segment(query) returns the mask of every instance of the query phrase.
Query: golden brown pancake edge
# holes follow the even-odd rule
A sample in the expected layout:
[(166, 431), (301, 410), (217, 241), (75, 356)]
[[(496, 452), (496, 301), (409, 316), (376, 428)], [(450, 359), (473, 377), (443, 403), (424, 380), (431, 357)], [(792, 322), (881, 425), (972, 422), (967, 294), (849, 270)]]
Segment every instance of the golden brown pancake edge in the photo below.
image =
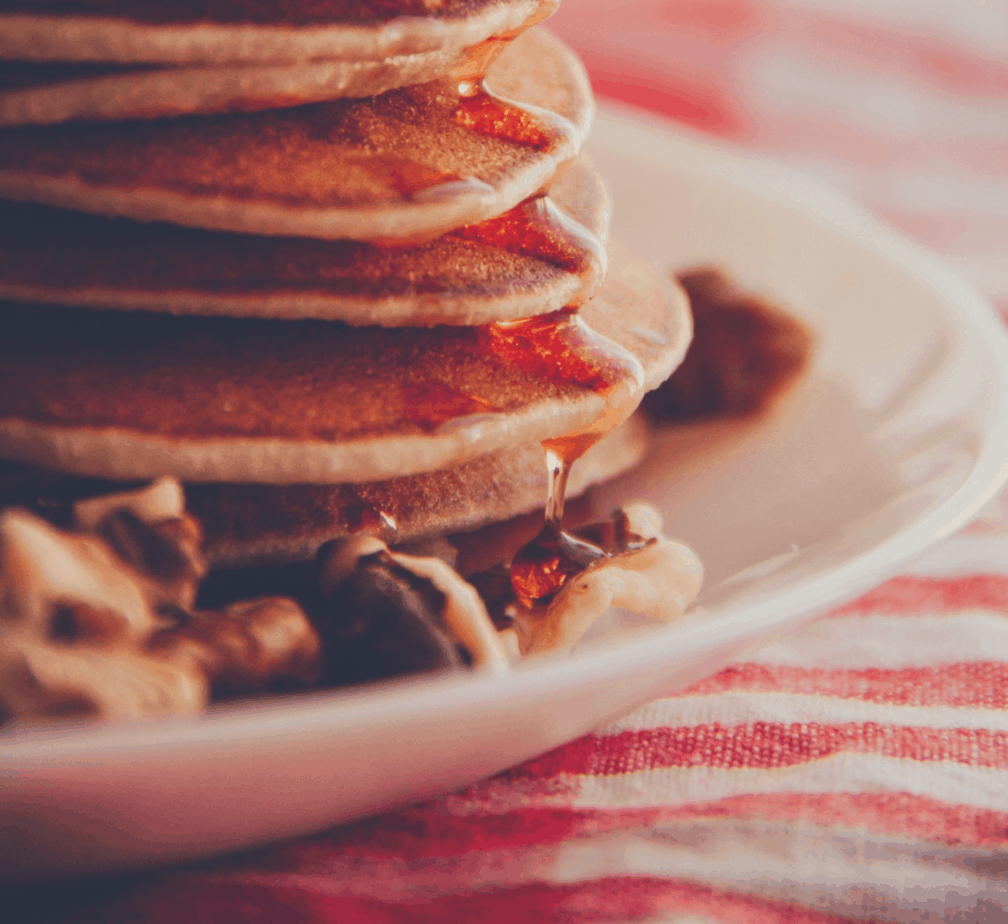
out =
[[(369, 481), (449, 467), (490, 452), (591, 427), (605, 415), (611, 401), (591, 388), (553, 380), (535, 368), (514, 368), (512, 355), (488, 364), (472, 354), (488, 328), (385, 329), (332, 327), (332, 322), (263, 322), (96, 314), (85, 327), (75, 320), (81, 312), (65, 311), (58, 329), (51, 320), (57, 310), (8, 306), (3, 361), (10, 374), (0, 388), (0, 457), (82, 475), (132, 481), (172, 473), (182, 480), (276, 483)], [(628, 352), (642, 368), (645, 389), (657, 386), (682, 358), (692, 332), (688, 303), (681, 290), (670, 290), (650, 267), (616, 247), (606, 286), (579, 312), (590, 327)], [(431, 426), (410, 416), (413, 398), (422, 408), (447, 402), (444, 418)], [(634, 405), (644, 392), (621, 371), (612, 385)], [(55, 329), (64, 337), (62, 350), (54, 347)]]

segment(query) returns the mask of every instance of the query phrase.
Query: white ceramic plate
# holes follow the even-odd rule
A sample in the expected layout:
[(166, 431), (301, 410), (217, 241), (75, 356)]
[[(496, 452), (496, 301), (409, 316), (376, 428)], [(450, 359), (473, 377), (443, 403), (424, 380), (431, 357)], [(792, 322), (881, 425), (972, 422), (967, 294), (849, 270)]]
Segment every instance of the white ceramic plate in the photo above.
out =
[(599, 117), (591, 145), (595, 162), (612, 183), (616, 229), (625, 242), (663, 268), (715, 263), (806, 320), (820, 339), (812, 375), (770, 421), (750, 425), (694, 427), (664, 434), (646, 468), (606, 489), (601, 506), (643, 494), (665, 511), (669, 532), (693, 544), (708, 568), (699, 613), (671, 628), (597, 641), (567, 661), (530, 666), (512, 678), (469, 676), (215, 711), (202, 718), (0, 735), (0, 877), (10, 880), (112, 869), (187, 858), (305, 832), (464, 784), (549, 749), (653, 697), (712, 671), (743, 647), (876, 585), (922, 549), (964, 524), (1005, 480), (1008, 439), (1008, 344), (1001, 324), (984, 301), (937, 260), (825, 191), (718, 147), (610, 112)]

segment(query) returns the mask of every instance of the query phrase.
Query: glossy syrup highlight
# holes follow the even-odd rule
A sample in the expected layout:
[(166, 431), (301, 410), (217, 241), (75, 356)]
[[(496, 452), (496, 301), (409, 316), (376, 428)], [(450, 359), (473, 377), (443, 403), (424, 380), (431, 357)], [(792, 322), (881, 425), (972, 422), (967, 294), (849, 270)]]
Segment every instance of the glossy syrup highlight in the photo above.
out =
[(590, 428), (543, 442), (548, 486), (543, 529), (536, 538), (518, 551), (512, 562), (510, 575), (512, 587), (521, 602), (528, 607), (536, 603), (548, 603), (570, 578), (608, 554), (600, 548), (563, 532), (562, 523), (568, 477), (574, 463), (617, 423), (623, 421), (636, 402), (631, 396), (638, 395), (643, 384), (643, 375), (637, 360), (616, 344), (597, 334), (574, 312), (562, 312), (560, 322), (549, 328), (534, 323), (540, 318), (515, 323), (509, 332), (513, 338), (516, 329), (520, 332), (514, 342), (498, 333), (509, 350), (522, 342), (521, 334), (533, 333), (530, 339), (533, 346), (525, 362), (554, 364), (562, 377), (609, 397), (620, 390), (630, 396), (623, 402), (611, 401), (604, 416)]
[[(540, 10), (518, 29), (492, 37), (469, 48), (466, 56), (442, 82), (440, 91), (457, 98), (451, 117), (455, 123), (478, 134), (542, 152), (559, 150), (563, 161), (573, 157), (580, 145), (579, 132), (571, 122), (558, 114), (535, 106), (507, 99), (495, 93), (486, 83), (486, 75), (491, 66), (514, 39), (549, 14), (550, 7)], [(387, 184), (406, 198), (423, 201), (468, 193), (492, 191), (492, 186), (475, 177), (464, 177), (451, 173), (439, 171), (417, 162), (393, 160), (386, 166), (379, 164), (386, 174)]]
[(454, 114), (455, 121), (479, 133), (543, 151), (556, 144), (567, 145), (571, 155), (577, 151), (579, 134), (569, 121), (552, 112), (503, 98), (492, 91), (486, 84), (486, 76), (491, 66), (514, 39), (549, 15), (555, 8), (555, 4), (544, 4), (518, 28), (491, 37), (469, 48), (465, 59), (452, 70), (450, 77), (457, 89), (459, 101)]
[[(526, 200), (502, 215), (460, 228), (451, 233), (456, 237), (493, 246), (509, 253), (536, 259), (583, 277), (592, 277), (596, 284), (604, 277), (607, 264), (607, 255), (602, 242), (586, 228), (559, 209), (548, 195), (539, 195)], [(579, 303), (592, 294), (596, 285), (592, 284), (578, 296)]]

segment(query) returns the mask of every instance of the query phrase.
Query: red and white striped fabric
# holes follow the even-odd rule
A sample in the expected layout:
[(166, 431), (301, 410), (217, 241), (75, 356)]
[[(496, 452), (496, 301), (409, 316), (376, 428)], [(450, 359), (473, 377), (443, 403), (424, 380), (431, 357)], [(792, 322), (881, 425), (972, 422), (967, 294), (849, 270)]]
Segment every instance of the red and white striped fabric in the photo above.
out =
[[(1008, 921), (1008, 500), (1002, 496), (970, 527), (876, 591), (694, 686), (523, 766), (449, 796), (286, 845), (178, 870), (15, 895), (26, 921), (178, 924), (256, 920), (310, 924), (365, 921), (741, 922), (755, 924), (865, 920), (983, 924)], [(568, 0), (553, 25), (583, 54), (599, 94), (653, 109), (828, 181), (950, 259), (1008, 312), (1008, 6), (982, 0), (954, 4), (931, 0)]]

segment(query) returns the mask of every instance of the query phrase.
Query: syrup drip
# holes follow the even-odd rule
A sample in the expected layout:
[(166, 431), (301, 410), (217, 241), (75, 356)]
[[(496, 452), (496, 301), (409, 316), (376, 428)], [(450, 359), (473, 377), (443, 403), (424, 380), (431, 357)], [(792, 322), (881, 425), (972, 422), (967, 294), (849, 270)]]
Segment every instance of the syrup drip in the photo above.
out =
[(352, 534), (367, 533), (380, 536), (395, 535), (397, 528), (395, 518), (359, 497), (348, 506), (344, 513), (344, 517), (347, 529)]
[[(629, 412), (634, 404), (613, 402), (603, 419), (587, 430), (543, 442), (548, 478), (544, 527), (538, 536), (516, 553), (511, 566), (511, 585), (524, 606), (547, 602), (573, 576), (608, 554), (601, 548), (568, 535), (561, 529), (567, 481), (573, 463)], [(637, 360), (620, 347), (595, 333), (576, 313), (564, 311), (547, 326), (541, 318), (495, 325), (499, 352), (513, 357), (514, 362), (523, 367), (554, 363), (562, 378), (611, 396), (621, 383), (633, 383), (631, 394), (638, 394), (643, 384), (643, 373)]]
[(619, 509), (608, 519), (591, 524), (578, 530), (578, 537), (574, 537), (560, 530), (560, 518), (562, 514), (563, 488), (553, 488), (553, 480), (565, 481), (571, 464), (547, 449), (547, 463), (551, 470), (550, 500), (554, 506), (547, 505), (546, 523), (537, 538), (519, 550), (513, 561), (510, 575), (512, 586), (525, 606), (548, 601), (568, 579), (602, 558), (643, 548), (648, 542), (629, 530), (628, 517)]
[[(638, 360), (617, 344), (594, 332), (573, 308), (547, 315), (486, 325), (477, 329), (475, 348), (486, 361), (526, 371), (559, 385), (573, 385), (605, 396), (610, 404), (605, 415), (588, 429), (543, 442), (548, 472), (548, 490), (544, 526), (538, 537), (518, 551), (512, 562), (510, 578), (514, 591), (526, 606), (550, 599), (570, 578), (607, 554), (604, 550), (562, 532), (562, 521), (567, 480), (573, 463), (635, 407), (643, 385), (643, 371)], [(426, 429), (432, 430), (460, 416), (495, 410), (489, 402), (441, 383), (425, 383), (402, 388), (406, 416)]]
[[(567, 309), (550, 314), (516, 321), (499, 322), (469, 329), (465, 336), (471, 337), (471, 349), (483, 362), (503, 368), (521, 370), (559, 386), (571, 385), (609, 397), (619, 392), (627, 392), (635, 398), (642, 384), (643, 375), (639, 362), (620, 346), (594, 332), (574, 309)], [(439, 381), (406, 383), (400, 389), (404, 418), (430, 433), (462, 417), (502, 411), (490, 401)], [(609, 413), (589, 430), (547, 441), (556, 453), (572, 462), (633, 409), (614, 401)]]
[(549, 196), (541, 195), (525, 201), (501, 216), (463, 227), (452, 233), (457, 237), (494, 246), (509, 253), (535, 258), (555, 265), (571, 273), (582, 274), (592, 273), (600, 280), (604, 274), (607, 260), (604, 246), (592, 233), (557, 208)]
[(459, 101), (454, 113), (456, 123), (485, 135), (542, 151), (558, 146), (565, 147), (572, 155), (579, 147), (578, 131), (567, 119), (541, 108), (508, 100), (495, 94), (486, 84), (485, 77), (490, 67), (511, 41), (541, 18), (544, 14), (538, 13), (517, 30), (493, 37), (470, 48), (466, 59), (451, 72), (451, 79), (456, 83)]
[[(459, 98), (452, 116), (457, 124), (480, 134), (543, 152), (554, 149), (562, 150), (569, 157), (575, 154), (580, 144), (579, 132), (569, 120), (542, 108), (505, 99), (494, 93), (484, 81), (488, 69), (509, 44), (525, 30), (549, 15), (552, 7), (547, 4), (518, 29), (492, 37), (468, 49), (467, 57), (451, 71), (447, 81)], [(474, 177), (463, 177), (451, 172), (440, 171), (416, 162), (369, 158), (367, 167), (383, 175), (388, 186), (406, 198), (426, 200), (471, 193), (483, 193), (494, 190), (492, 186)]]
[(544, 525), (537, 537), (518, 550), (512, 561), (510, 576), (512, 587), (523, 605), (529, 607), (536, 603), (546, 603), (570, 578), (608, 554), (598, 546), (580, 540), (563, 531), (562, 520), (567, 480), (574, 461), (601, 437), (602, 433), (592, 433), (566, 439), (543, 441), (548, 477), (548, 487)]
[(463, 81), (458, 85), (459, 101), (453, 115), (455, 122), (480, 134), (545, 152), (556, 147), (565, 149), (572, 154), (579, 148), (578, 131), (567, 119), (539, 107), (518, 103), (499, 96), (490, 90), (485, 81), (474, 82)]
[[(624, 349), (593, 331), (576, 312), (576, 305), (551, 315), (486, 325), (480, 329), (481, 353), (506, 365), (540, 375), (560, 384), (572, 384), (609, 396), (622, 384), (633, 383), (632, 392), (639, 393), (644, 381), (640, 363)], [(571, 577), (608, 554), (602, 549), (566, 534), (561, 528), (567, 480), (573, 463), (629, 412), (611, 403), (608, 413), (590, 430), (543, 442), (548, 472), (548, 490), (543, 531), (515, 555), (510, 572), (511, 586), (526, 605), (547, 600)], [(520, 29), (473, 46), (467, 58), (452, 74), (460, 98), (453, 115), (455, 122), (478, 133), (543, 151), (556, 147), (575, 153), (580, 142), (574, 125), (557, 114), (498, 97), (485, 83), (485, 73), (511, 40), (540, 17), (534, 17)], [(535, 255), (577, 272), (590, 263), (604, 273), (606, 257), (601, 243), (585, 229), (562, 214), (545, 195), (528, 200), (499, 218), (457, 231), (462, 237), (493, 243), (510, 252)], [(458, 416), (494, 409), (487, 402), (436, 382), (403, 390), (409, 418), (431, 430)]]
[(515, 29), (498, 34), (468, 48), (466, 58), (453, 70), (452, 75), (458, 82), (482, 80), (490, 66), (510, 43), (528, 29), (548, 18), (557, 8), (557, 2), (543, 2), (537, 10), (523, 23)]
[(537, 603), (546, 603), (562, 588), (566, 581), (608, 554), (601, 549), (579, 540), (547, 523), (536, 539), (522, 547), (513, 559), (510, 574), (511, 585), (522, 604), (528, 608)]
[(498, 322), (480, 327), (481, 353), (510, 368), (516, 368), (550, 380), (558, 385), (571, 384), (603, 394), (608, 394), (623, 382), (635, 382), (638, 389), (643, 383), (643, 372), (639, 362), (622, 347), (596, 333), (574, 309), (565, 309), (559, 312), (513, 321)]

